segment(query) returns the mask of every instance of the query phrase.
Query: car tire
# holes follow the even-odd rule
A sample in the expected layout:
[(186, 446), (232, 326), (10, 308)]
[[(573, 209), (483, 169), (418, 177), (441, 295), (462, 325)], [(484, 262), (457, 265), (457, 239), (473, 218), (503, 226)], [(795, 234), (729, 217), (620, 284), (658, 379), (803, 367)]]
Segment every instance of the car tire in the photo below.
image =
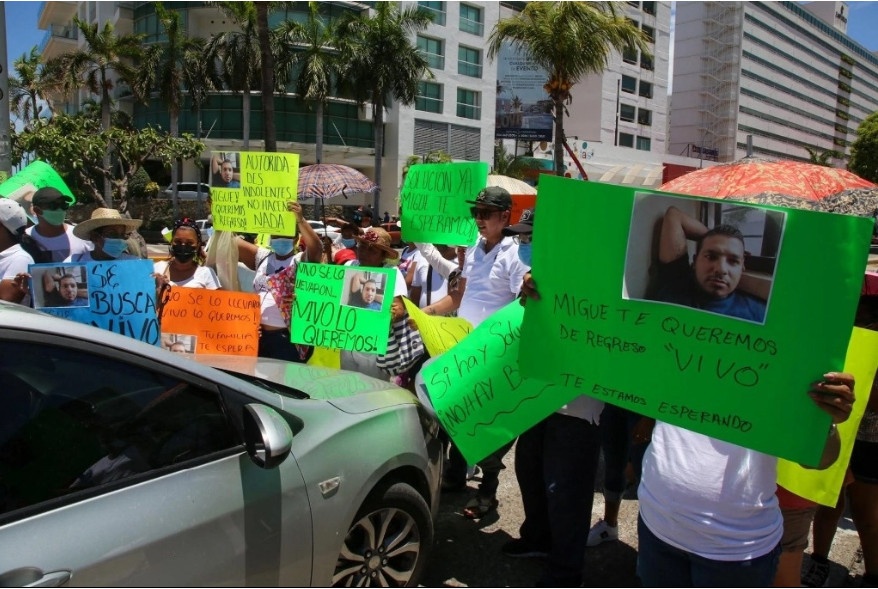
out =
[(369, 496), (358, 512), (345, 537), (332, 579), (332, 586), (386, 586), (407, 587), (416, 586), (425, 566), (433, 542), (434, 530), (430, 510), (424, 498), (408, 484), (398, 483), (375, 491)]

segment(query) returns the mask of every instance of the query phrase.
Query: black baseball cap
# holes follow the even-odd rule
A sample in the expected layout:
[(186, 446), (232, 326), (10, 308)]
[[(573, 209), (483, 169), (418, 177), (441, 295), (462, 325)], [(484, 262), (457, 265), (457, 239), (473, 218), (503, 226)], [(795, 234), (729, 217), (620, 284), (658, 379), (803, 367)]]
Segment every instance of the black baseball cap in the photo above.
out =
[(525, 233), (532, 233), (533, 229), (534, 215), (534, 209), (527, 209), (523, 210), (518, 223), (504, 228), (503, 227), (502, 234), (506, 236), (510, 236)]
[(497, 208), (501, 210), (510, 210), (512, 207), (512, 199), (510, 193), (505, 189), (500, 187), (492, 186), (483, 189), (479, 192), (475, 200), (465, 202), (470, 204), (487, 206)]
[(45, 205), (53, 203), (61, 199), (67, 204), (71, 204), (71, 199), (57, 189), (52, 187), (43, 187), (35, 192), (31, 200), (33, 206), (45, 207)]

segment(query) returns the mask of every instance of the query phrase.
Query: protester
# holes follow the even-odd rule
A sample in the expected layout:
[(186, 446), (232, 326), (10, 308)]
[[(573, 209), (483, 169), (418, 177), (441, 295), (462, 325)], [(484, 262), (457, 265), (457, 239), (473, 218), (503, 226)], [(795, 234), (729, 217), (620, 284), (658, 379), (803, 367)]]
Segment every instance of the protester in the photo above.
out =
[(407, 242), (400, 254), (400, 261), (398, 266), (405, 279), (406, 287), (410, 290), (419, 264), (423, 265), (427, 263), (413, 242)]
[(26, 306), (30, 304), (28, 280), (28, 266), (34, 263), (34, 258), (22, 247), (21, 243), (23, 232), (27, 225), (27, 217), (24, 210), (17, 202), (10, 199), (0, 198), (0, 256), (0, 300), (22, 304)]
[[(320, 261), (322, 248), (320, 239), (303, 214), (301, 205), (297, 202), (289, 202), (286, 207), (295, 215), (297, 228), (304, 251), (296, 253), (295, 240), (290, 236), (272, 235), (270, 239), (270, 248), (259, 247), (243, 240), (238, 240), (239, 261), (255, 272), (252, 289), (260, 297), (260, 327), (259, 356), (304, 363), (312, 351), (310, 347), (291, 343), (290, 322), (284, 316), (281, 309), (282, 305), (289, 309), (293, 303), (296, 272), (299, 262)], [(279, 303), (274, 293), (280, 293), (281, 289), (269, 287), (269, 277), (282, 274), (286, 285), (282, 290), (288, 298)]]
[(51, 254), (51, 262), (61, 262), (70, 257), (87, 252), (89, 247), (86, 241), (73, 234), (73, 226), (65, 223), (66, 213), (71, 203), (70, 199), (58, 190), (50, 187), (45, 187), (36, 191), (32, 198), (32, 208), (38, 220), (37, 224), (25, 230), (42, 248)]
[[(476, 244), (466, 249), (459, 287), (445, 297), (422, 309), (429, 315), (446, 315), (453, 311), (476, 327), (486, 318), (516, 299), (524, 275), (528, 268), (519, 258), (519, 247), (511, 237), (503, 235), (502, 230), (508, 225), (512, 202), (510, 192), (498, 187), (489, 187), (480, 191), (474, 201), (466, 201), (473, 205), (471, 212), (479, 231), (479, 237)], [(511, 442), (479, 463), (482, 473), (482, 480), (476, 493), (464, 507), (464, 517), (478, 519), (495, 510), (499, 504), (496, 497), (500, 471), (505, 468), (502, 458), (511, 446)], [(448, 491), (466, 490), (466, 463), (459, 451), (452, 445), (442, 487)]]
[(141, 226), (142, 220), (123, 218), (117, 210), (106, 208), (97, 208), (92, 213), (91, 218), (73, 227), (73, 234), (80, 239), (89, 240), (93, 245), (93, 249), (82, 253), (72, 255), (64, 261), (68, 262), (78, 262), (140, 259), (140, 257), (126, 252), (129, 245), (128, 241), (130, 233)]
[(373, 213), (371, 209), (367, 207), (363, 209), (360, 213), (360, 227), (364, 229), (368, 229), (374, 225), (374, 220)]
[[(436, 270), (432, 264), (428, 264), (418, 249), (419, 262), (416, 267), (410, 290), (409, 298), (421, 308), (428, 306), (444, 297), (448, 294), (448, 287), (447, 282), (440, 272)], [(451, 246), (437, 245), (436, 247), (446, 260), (456, 260), (456, 248)]]
[(169, 248), (169, 259), (155, 262), (154, 267), (154, 274), (159, 295), (170, 285), (193, 288), (220, 289), (220, 284), (215, 271), (211, 268), (203, 265), (206, 259), (206, 255), (201, 234), (194, 220), (185, 218), (175, 221)]
[[(599, 420), (604, 403), (587, 396), (579, 396), (519, 436), (515, 456), (515, 470), (524, 509), (525, 518), (520, 528), (520, 537), (505, 544), (502, 549), (505, 555), (513, 557), (547, 557), (543, 575), (537, 583), (537, 587), (578, 587), (583, 585), (584, 558), (593, 501), (593, 493), (600, 446)], [(503, 230), (504, 235), (513, 235), (519, 244), (518, 252), (522, 263), (529, 265), (534, 216), (532, 208), (522, 212), (519, 222)]]

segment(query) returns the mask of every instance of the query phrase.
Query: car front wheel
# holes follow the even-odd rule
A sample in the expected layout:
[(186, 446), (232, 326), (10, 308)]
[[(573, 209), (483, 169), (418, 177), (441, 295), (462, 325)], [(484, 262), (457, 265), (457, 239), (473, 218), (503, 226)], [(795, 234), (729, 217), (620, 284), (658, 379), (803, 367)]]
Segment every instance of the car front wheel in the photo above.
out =
[(334, 572), (332, 583), (334, 587), (350, 587), (389, 586), (404, 587), (415, 586), (425, 565), (428, 554), (433, 541), (433, 524), (429, 509), (423, 497), (407, 484), (397, 483), (384, 490), (372, 493), (356, 516), (346, 536)]

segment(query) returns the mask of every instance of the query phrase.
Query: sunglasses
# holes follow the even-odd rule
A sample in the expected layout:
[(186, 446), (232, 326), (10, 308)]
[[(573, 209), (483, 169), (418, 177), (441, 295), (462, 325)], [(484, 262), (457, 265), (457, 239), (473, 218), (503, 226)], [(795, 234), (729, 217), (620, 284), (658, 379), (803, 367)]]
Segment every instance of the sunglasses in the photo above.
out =
[(488, 219), (496, 213), (501, 213), (502, 211), (495, 209), (489, 209), (474, 207), (470, 207), (470, 213), (474, 219)]
[(44, 210), (68, 210), (71, 204), (66, 201), (57, 200), (43, 205), (35, 205)]

